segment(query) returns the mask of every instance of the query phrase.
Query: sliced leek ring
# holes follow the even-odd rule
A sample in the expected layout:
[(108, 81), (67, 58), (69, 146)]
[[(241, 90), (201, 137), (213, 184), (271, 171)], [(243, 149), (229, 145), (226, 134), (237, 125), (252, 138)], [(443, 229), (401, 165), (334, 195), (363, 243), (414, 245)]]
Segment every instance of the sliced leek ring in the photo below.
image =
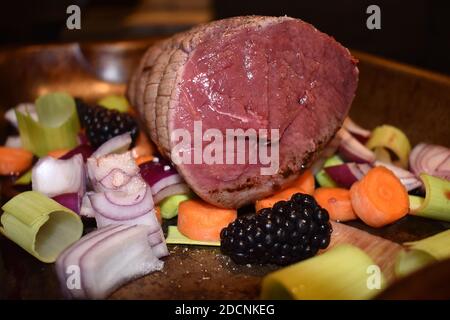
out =
[(409, 196), (410, 202), (410, 214), (427, 218), (450, 222), (450, 181), (422, 173), (420, 177), (424, 185), (426, 194), (424, 198), (416, 196)]
[[(406, 135), (399, 129), (393, 126), (389, 125), (383, 125), (374, 129), (370, 138), (366, 143), (366, 147), (372, 150), (376, 150), (378, 148), (384, 148), (388, 149), (394, 153), (398, 157), (398, 161), (391, 161), (392, 163), (400, 166), (404, 168), (408, 167), (409, 154), (411, 150), (411, 145)], [(378, 149), (378, 154), (385, 157), (388, 151), (382, 152)]]
[(16, 196), (7, 202), (2, 208), (4, 212), (0, 219), (1, 223), (0, 232), (5, 236), (20, 246), (42, 262), (49, 263), (55, 262), (59, 254), (65, 249), (81, 237), (83, 229), (83, 225), (80, 218), (77, 214), (42, 194), (34, 191), (27, 191)]
[[(369, 299), (381, 292), (385, 285), (385, 281), (381, 272), (370, 257), (362, 250), (352, 245), (344, 244), (335, 247), (324, 253), (317, 256), (292, 265), (269, 274), (263, 279), (262, 288), (262, 299), (297, 299), (301, 300), (332, 299)], [(375, 278), (371, 277), (378, 277), (379, 284), (372, 282)]]

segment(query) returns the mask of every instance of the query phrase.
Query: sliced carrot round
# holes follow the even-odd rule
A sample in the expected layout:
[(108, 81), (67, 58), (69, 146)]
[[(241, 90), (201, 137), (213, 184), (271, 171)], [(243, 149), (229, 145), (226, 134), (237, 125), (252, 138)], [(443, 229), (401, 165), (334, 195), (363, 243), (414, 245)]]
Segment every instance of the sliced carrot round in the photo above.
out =
[(328, 188), (324, 187), (322, 188), (318, 188), (314, 193), (314, 197), (320, 206), (326, 209), (330, 215), (330, 219), (337, 221), (347, 221), (357, 219), (352, 207), (349, 190), (341, 188)]
[(0, 175), (16, 175), (21, 173), (27, 170), (31, 167), (33, 158), (33, 154), (25, 149), (20, 148), (0, 147)]
[(407, 191), (398, 178), (387, 168), (380, 166), (371, 169), (362, 180), (353, 184), (350, 190), (350, 195), (353, 208), (357, 216), (367, 224), (373, 227), (381, 227), (391, 223), (403, 217), (408, 213), (409, 207), (409, 200)]
[(290, 200), (290, 199), (294, 194), (299, 193), (306, 193), (304, 190), (297, 187), (291, 187), (283, 190), (269, 197), (255, 201), (255, 208), (256, 212), (264, 208), (271, 208), (276, 202), (284, 200), (285, 201)]
[(315, 185), (315, 181), (314, 176), (310, 170), (306, 170), (295, 181), (292, 186), (292, 187), (297, 188), (304, 190), (304, 193), (311, 195), (314, 193)]
[(177, 225), (180, 232), (187, 237), (193, 240), (206, 241), (220, 241), (220, 231), (237, 218), (237, 210), (231, 209), (218, 208), (199, 199), (190, 199), (180, 203), (178, 209), (178, 221)]

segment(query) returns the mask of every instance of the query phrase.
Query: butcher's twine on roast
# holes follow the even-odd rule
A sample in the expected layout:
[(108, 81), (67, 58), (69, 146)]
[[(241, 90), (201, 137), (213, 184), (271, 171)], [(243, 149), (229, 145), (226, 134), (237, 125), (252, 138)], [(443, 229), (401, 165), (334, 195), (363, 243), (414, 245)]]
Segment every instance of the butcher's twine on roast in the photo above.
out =
[(177, 169), (197, 195), (210, 203), (223, 207), (239, 207), (269, 195), (292, 182), (307, 168), (340, 127), (349, 110), (357, 87), (358, 73), (355, 60), (347, 49), (330, 37), (301, 20), (288, 17), (245, 16), (216, 21), (198, 26), (159, 42), (148, 49), (134, 73), (128, 88), (128, 97), (139, 113), (151, 138), (163, 155), (170, 158), (172, 149), (177, 142), (170, 139), (173, 130), (184, 129), (192, 133), (194, 121), (202, 121), (203, 131), (213, 127), (225, 133), (225, 129), (278, 129), (280, 134), (279, 147), (279, 171), (272, 175), (260, 175), (261, 164), (178, 164)]

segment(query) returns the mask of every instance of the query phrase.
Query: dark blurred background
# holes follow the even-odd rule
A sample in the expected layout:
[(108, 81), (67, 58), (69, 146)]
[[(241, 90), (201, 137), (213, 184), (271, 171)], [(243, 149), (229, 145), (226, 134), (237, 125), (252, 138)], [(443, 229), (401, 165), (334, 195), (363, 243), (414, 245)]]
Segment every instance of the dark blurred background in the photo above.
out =
[[(0, 16), (0, 45), (5, 46), (39, 43), (127, 39), (166, 35), (188, 28), (193, 25), (215, 19), (238, 15), (252, 14), (275, 15), (287, 15), (300, 18), (315, 25), (318, 29), (331, 35), (346, 46), (443, 73), (450, 74), (450, 1), (428, 0), (375, 0), (369, 1), (359, 0), (290, 0), (243, 0), (239, 1), (225, 0), (81, 0), (46, 0), (42, 1), (8, 0), (1, 3)], [(75, 3), (81, 7), (81, 30), (73, 31), (66, 28), (66, 7)], [(381, 30), (367, 30), (366, 25), (366, 8), (373, 3), (381, 7)]]

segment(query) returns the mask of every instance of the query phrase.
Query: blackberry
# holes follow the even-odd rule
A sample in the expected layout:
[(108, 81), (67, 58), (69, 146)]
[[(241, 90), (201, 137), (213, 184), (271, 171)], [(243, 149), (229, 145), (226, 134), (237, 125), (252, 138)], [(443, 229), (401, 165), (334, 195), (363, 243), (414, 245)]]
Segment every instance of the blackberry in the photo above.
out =
[(108, 140), (123, 133), (130, 132), (134, 142), (138, 134), (138, 127), (137, 123), (131, 115), (99, 106), (90, 106), (80, 99), (76, 99), (77, 110), (81, 125), (85, 130), (87, 139), (94, 148), (97, 148)]
[(319, 249), (325, 249), (329, 245), (332, 230), (327, 210), (320, 207), (310, 195), (297, 193), (288, 201), (279, 201), (273, 207), (260, 210), (255, 216), (248, 218), (239, 218), (222, 230), (220, 235), (221, 241), (221, 250), (224, 254), (229, 255), (234, 262), (239, 264), (254, 263), (264, 264), (269, 263), (280, 265), (286, 265), (315, 256)]

